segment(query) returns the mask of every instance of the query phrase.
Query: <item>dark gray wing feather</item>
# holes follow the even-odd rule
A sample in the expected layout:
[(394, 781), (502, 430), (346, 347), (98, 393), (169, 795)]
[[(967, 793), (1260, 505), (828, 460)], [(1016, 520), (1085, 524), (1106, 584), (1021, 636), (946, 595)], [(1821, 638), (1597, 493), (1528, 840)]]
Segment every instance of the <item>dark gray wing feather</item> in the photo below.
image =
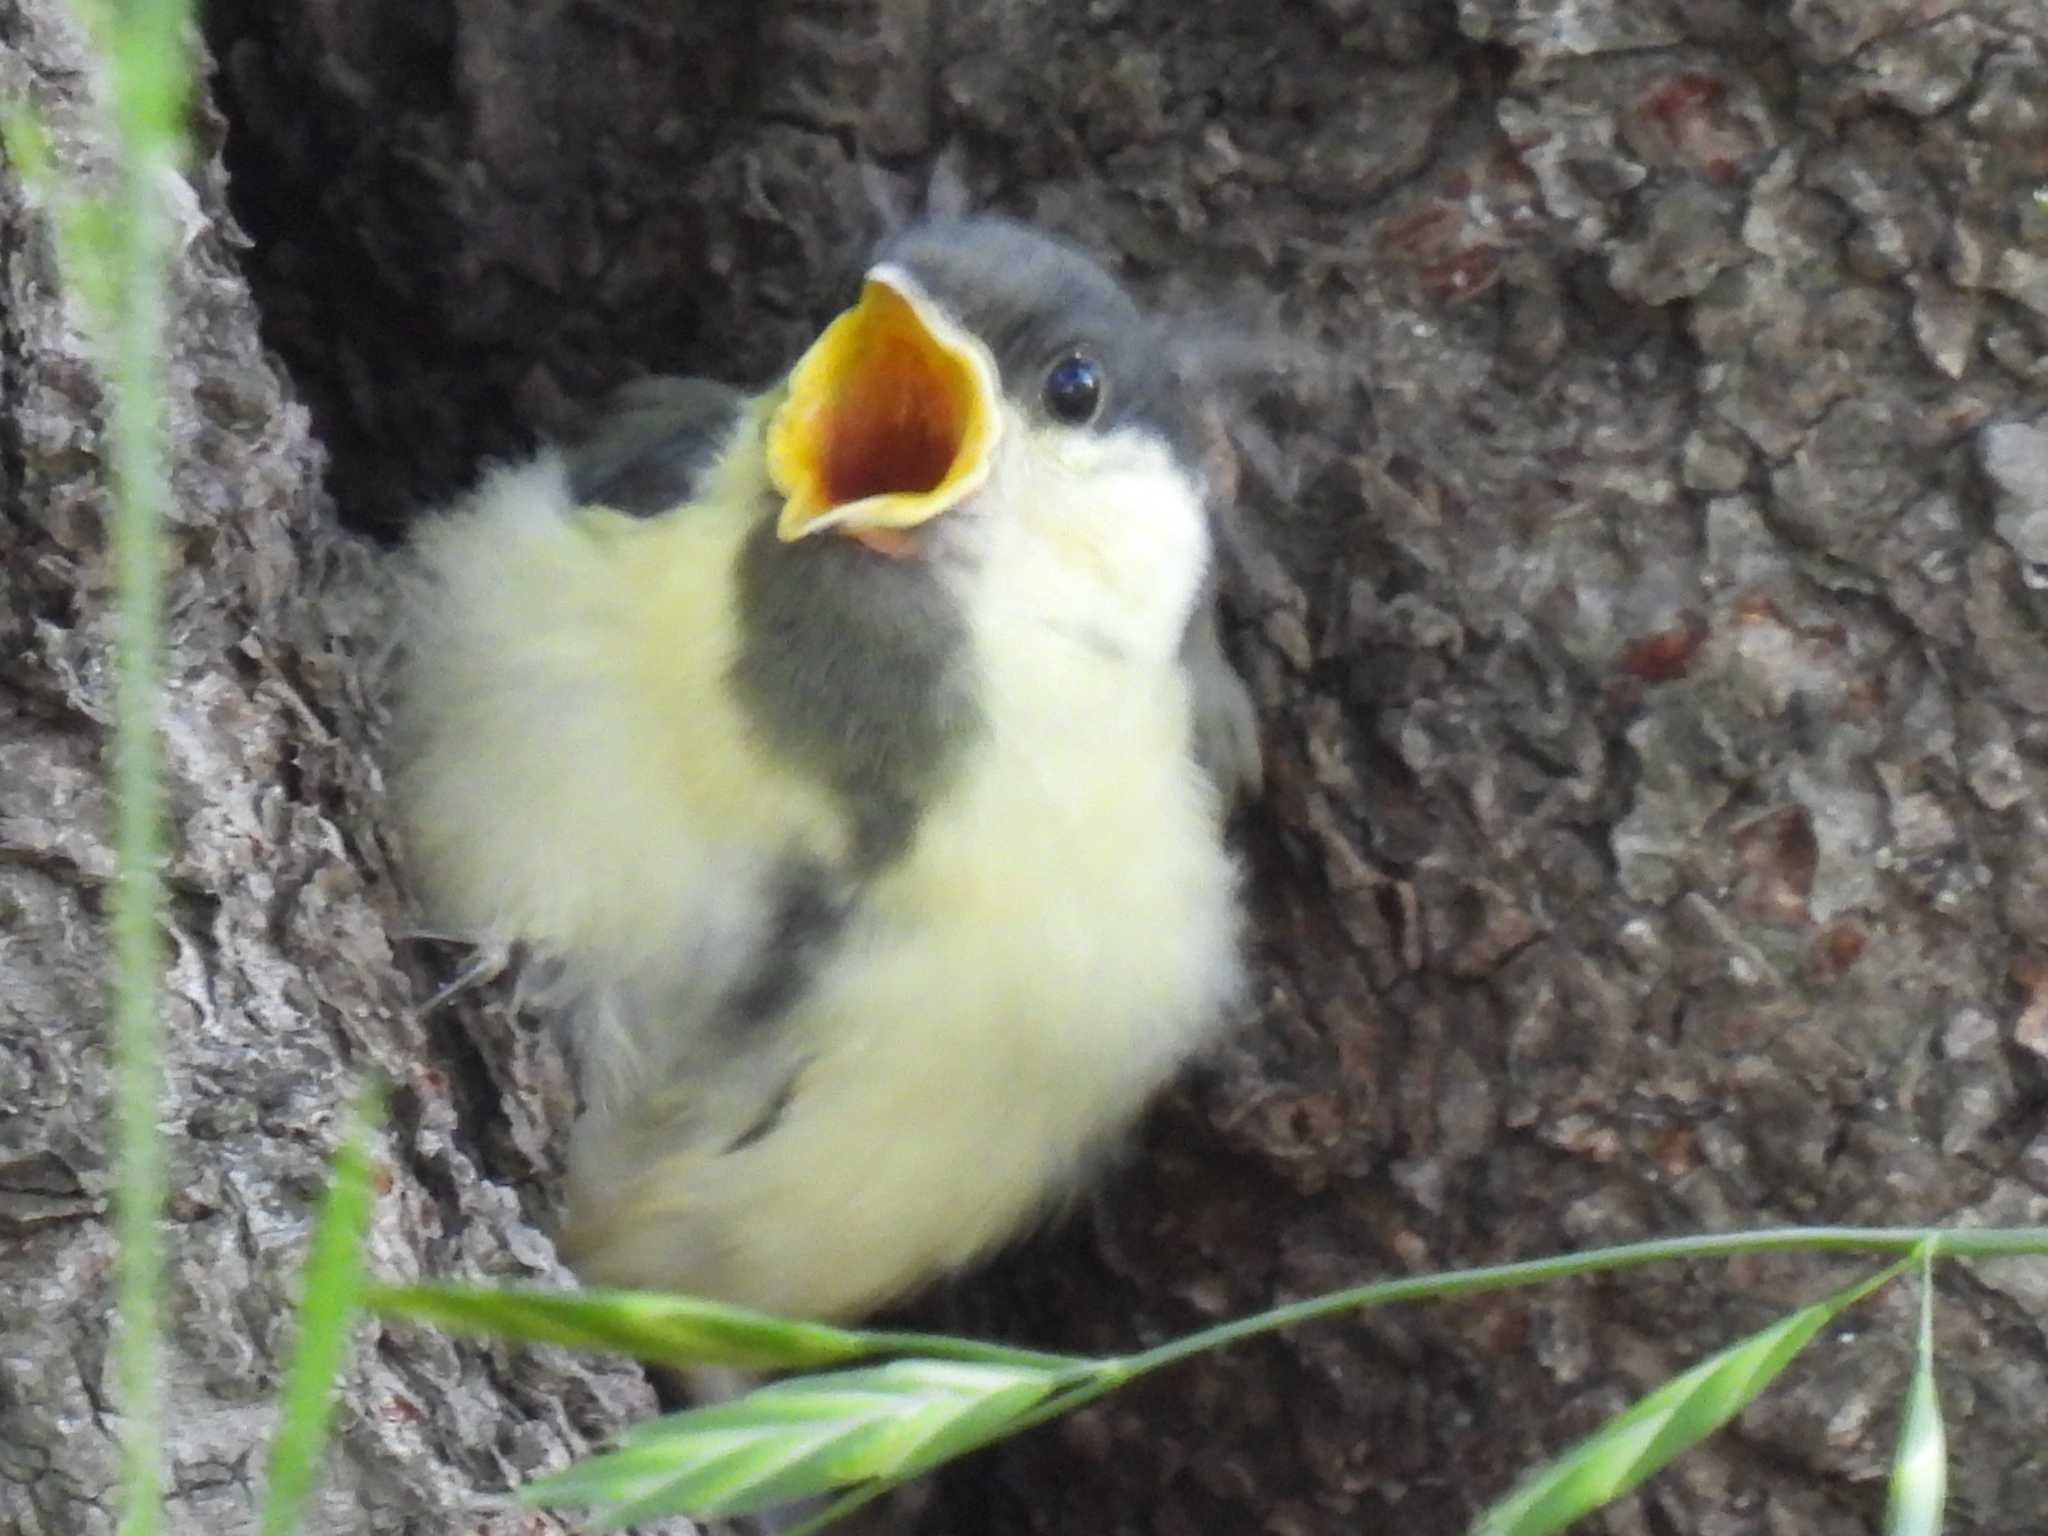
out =
[(653, 517), (693, 499), (700, 478), (728, 436), (744, 404), (745, 395), (729, 386), (694, 377), (656, 376), (630, 381), (604, 402), (583, 434), (561, 445), (575, 499), (580, 504), (600, 504), (634, 517)]

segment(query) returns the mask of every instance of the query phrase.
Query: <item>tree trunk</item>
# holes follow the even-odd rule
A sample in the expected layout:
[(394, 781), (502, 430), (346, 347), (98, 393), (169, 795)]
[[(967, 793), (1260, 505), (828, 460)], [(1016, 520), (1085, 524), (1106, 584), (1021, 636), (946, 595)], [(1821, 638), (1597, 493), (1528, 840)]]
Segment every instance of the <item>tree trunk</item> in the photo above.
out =
[[(386, 645), (375, 551), (336, 525), (306, 412), (263, 347), (218, 153), (226, 122), (204, 103), (174, 285), (170, 413), (173, 446), (165, 729), (171, 814), (165, 1025), (168, 1038), (168, 1531), (219, 1536), (253, 1530), (298, 1263), (348, 1102), (373, 1074), (395, 1085), (372, 1252), (381, 1274), (566, 1278), (529, 1218), (519, 1150), (543, 1142), (519, 1115), (547, 1100), (546, 1066), (518, 1047), (531, 1033), (497, 1012), (494, 1083), (440, 1021), (421, 1022), (397, 943), (405, 927), (371, 747), (380, 710), (366, 689)], [(0, 1282), (0, 1531), (66, 1536), (113, 1531), (118, 1434), (109, 1350), (111, 1294), (103, 903), (112, 868), (103, 764), (110, 710), (110, 611), (101, 392), (73, 309), (61, 296), (47, 221), (10, 168), (0, 183), (0, 496), (8, 534), (0, 550)], [(647, 1380), (617, 1363), (458, 1345), (426, 1333), (365, 1329), (349, 1367), (338, 1441), (309, 1529), (317, 1533), (473, 1531), (513, 1536), (568, 1526), (479, 1505), (654, 1408)], [(83, 40), (62, 0), (0, 6), (0, 101), (33, 103), (72, 175), (103, 169), (108, 146), (93, 138)]]
[[(1263, 984), (1256, 1014), (1169, 1100), (1089, 1208), (923, 1308), (924, 1318), (1054, 1346), (1113, 1351), (1353, 1280), (1739, 1224), (2048, 1221), (2048, 214), (2048, 14), (2036, 0), (1380, 0), (845, 0), (213, 1), (205, 29), (215, 59), (175, 348), (172, 1088), (176, 1530), (243, 1529), (291, 1274), (340, 1105), (367, 1071), (401, 1084), (376, 1241), (381, 1273), (555, 1275), (546, 1232), (569, 1093), (545, 1027), (474, 998), (420, 1023), (415, 1002), (448, 956), (413, 942), (374, 763), (381, 622), (376, 556), (336, 525), (381, 536), (607, 384), (648, 369), (769, 379), (844, 299), (871, 237), (932, 180), (1079, 238), (1234, 359), (1272, 365), (1229, 395), (1239, 474), (1229, 636), (1262, 706), (1268, 793), (1241, 818)], [(1781, 1258), (1660, 1270), (1327, 1324), (1201, 1362), (955, 1471), (890, 1511), (898, 1529), (1456, 1533), (1530, 1465), (1679, 1368), (1858, 1272), (1844, 1261)], [(0, 882), (7, 892), (0, 1288), (0, 1523), (68, 1535), (109, 1525), (100, 936), (105, 613), (95, 388), (19, 183), (4, 197), (0, 609), (14, 661), (0, 677)], [(632, 1372), (394, 1332), (358, 1351), (320, 1531), (495, 1529), (466, 1508), (649, 1409)], [(1738, 1425), (1592, 1525), (1615, 1533), (1875, 1530), (1917, 1302), (1895, 1287), (1801, 1361)], [(1957, 1533), (2031, 1530), (2048, 1498), (2040, 1264), (1945, 1269), (1935, 1310)], [(0, 85), (30, 92), (83, 163), (78, 43), (54, 0), (0, 9)]]

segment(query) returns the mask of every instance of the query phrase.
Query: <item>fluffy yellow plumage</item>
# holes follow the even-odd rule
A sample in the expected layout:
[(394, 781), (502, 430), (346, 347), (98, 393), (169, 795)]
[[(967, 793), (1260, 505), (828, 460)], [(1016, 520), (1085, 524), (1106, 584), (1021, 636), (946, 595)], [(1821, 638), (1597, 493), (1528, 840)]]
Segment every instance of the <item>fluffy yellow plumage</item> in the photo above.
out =
[[(420, 533), (404, 702), (404, 804), (414, 860), (439, 917), (486, 941), (523, 943), (549, 962), (582, 1059), (588, 1108), (573, 1147), (569, 1255), (588, 1279), (674, 1288), (806, 1316), (851, 1316), (989, 1251), (1067, 1186), (1222, 1017), (1237, 985), (1235, 873), (1219, 832), (1230, 781), (1196, 760), (1198, 714), (1248, 748), (1241, 692), (1205, 638), (1209, 534), (1200, 485), (1148, 385), (1157, 360), (1122, 294), (1073, 253), (1007, 225), (924, 229), (898, 245), (888, 272), (943, 347), (982, 347), (990, 396), (944, 400), (975, 463), (889, 482), (905, 402), (858, 370), (880, 367), (858, 352), (821, 382), (809, 495), (830, 523), (862, 494), (888, 503), (888, 531), (866, 542), (857, 509), (822, 532), (774, 530), (792, 490), (770, 480), (764, 441), (793, 408), (779, 391), (723, 415), (687, 468), (688, 501), (663, 509), (582, 505), (574, 467), (553, 456), (497, 475)], [(600, 500), (634, 502), (616, 462), (586, 474)]]

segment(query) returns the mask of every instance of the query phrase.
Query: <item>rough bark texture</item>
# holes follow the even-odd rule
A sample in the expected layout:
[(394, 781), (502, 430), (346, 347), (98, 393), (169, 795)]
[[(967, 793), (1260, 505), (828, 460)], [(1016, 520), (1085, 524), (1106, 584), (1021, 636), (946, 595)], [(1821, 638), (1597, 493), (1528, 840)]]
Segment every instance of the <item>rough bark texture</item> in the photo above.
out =
[[(1111, 1350), (1357, 1278), (1759, 1221), (2043, 1221), (2048, 1206), (2048, 213), (2048, 15), (2037, 0), (1261, 0), (586, 1), (215, 0), (206, 20), (228, 150), (197, 178), (204, 217), (180, 269), (174, 1036), (180, 1529), (238, 1529), (286, 1280), (338, 1101), (367, 1067), (406, 1084), (378, 1237), (388, 1271), (549, 1272), (543, 1223), (565, 1095), (546, 1035), (498, 1010), (420, 1027), (392, 954), (400, 917), (368, 757), (375, 578), (317, 496), (306, 399), (346, 522), (382, 532), (596, 388), (648, 368), (767, 378), (833, 310), (890, 200), (911, 207), (940, 159), (971, 200), (1071, 232), (1233, 351), (1288, 360), (1234, 395), (1242, 535), (1229, 581), (1233, 642), (1262, 703), (1270, 791), (1243, 820), (1265, 984), (1258, 1016), (1158, 1116), (1091, 1209), (929, 1310), (1030, 1341)], [(1527, 1466), (1673, 1370), (1850, 1274), (1847, 1265), (1776, 1260), (1691, 1268), (1328, 1325), (1205, 1363), (964, 1468), (893, 1514), (925, 1531), (1455, 1531)], [(5, 628), (0, 843), (10, 954), (0, 985), (0, 1289), (28, 1300), (0, 1319), (0, 1520), (67, 1534), (107, 1523), (97, 918), (104, 624), (94, 390), (18, 185), (7, 183), (0, 262)], [(462, 1496), (528, 1473), (644, 1403), (627, 1376), (404, 1336), (358, 1358), (326, 1530), (469, 1529)], [(1721, 1438), (1594, 1525), (1616, 1533), (1874, 1530), (1913, 1308), (1888, 1292)], [(2041, 1266), (1947, 1272), (1936, 1317), (1955, 1463), (1952, 1530), (2027, 1532), (2048, 1500)], [(47, 0), (0, 8), (0, 66), (71, 123), (77, 53)], [(258, 351), (242, 268), (290, 386)]]
[[(319, 485), (322, 456), (280, 372), (263, 351), (218, 157), (224, 122), (209, 105), (198, 113), (199, 163), (185, 197), (170, 360), (173, 454), (165, 733), (172, 818), (168, 928), (169, 1337), (166, 1422), (172, 1533), (217, 1536), (252, 1530), (295, 1273), (346, 1103), (372, 1073), (396, 1086), (373, 1246), (376, 1266), (392, 1278), (440, 1272), (560, 1278), (549, 1244), (522, 1219), (519, 1188), (480, 1169), (478, 1093), (435, 1029), (421, 1025), (393, 949), (402, 926), (368, 742), (378, 711), (364, 688), (384, 647), (374, 551), (339, 529)], [(111, 1372), (103, 900), (112, 866), (102, 762), (110, 710), (110, 636), (101, 393), (75, 313), (62, 301), (45, 220), (11, 172), (0, 187), (0, 509), (0, 1021), (0, 1530), (37, 1536), (111, 1532), (118, 1432)], [(432, 1335), (368, 1330), (351, 1366), (339, 1445), (311, 1527), (320, 1532), (533, 1532), (561, 1527), (477, 1504), (654, 1406), (640, 1372), (562, 1357), (458, 1347)], [(51, 126), (67, 171), (90, 176), (105, 165), (85, 98), (85, 54), (64, 4), (0, 5), (0, 102), (31, 101)]]

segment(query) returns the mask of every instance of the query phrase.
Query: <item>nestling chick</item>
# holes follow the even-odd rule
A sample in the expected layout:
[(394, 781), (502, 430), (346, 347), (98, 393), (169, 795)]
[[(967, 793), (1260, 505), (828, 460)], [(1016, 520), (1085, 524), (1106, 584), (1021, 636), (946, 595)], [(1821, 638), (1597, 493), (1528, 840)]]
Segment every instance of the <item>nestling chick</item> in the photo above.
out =
[(702, 381), (655, 381), (582, 448), (493, 474), (465, 502), (419, 529), (401, 714), (403, 810), (413, 858), (437, 918), (485, 942), (522, 944), (553, 963), (582, 1060), (587, 1111), (574, 1136), (566, 1254), (588, 1280), (676, 1289), (806, 1317), (856, 1315), (988, 1253), (1070, 1186), (1227, 1013), (1239, 984), (1237, 874), (1221, 833), (1229, 800), (1258, 767), (1248, 702), (1217, 646), (1211, 609), (1211, 536), (1191, 393), (1157, 332), (1102, 270), (1062, 244), (1003, 221), (919, 225), (884, 246), (860, 293), (779, 385), (751, 400)]

